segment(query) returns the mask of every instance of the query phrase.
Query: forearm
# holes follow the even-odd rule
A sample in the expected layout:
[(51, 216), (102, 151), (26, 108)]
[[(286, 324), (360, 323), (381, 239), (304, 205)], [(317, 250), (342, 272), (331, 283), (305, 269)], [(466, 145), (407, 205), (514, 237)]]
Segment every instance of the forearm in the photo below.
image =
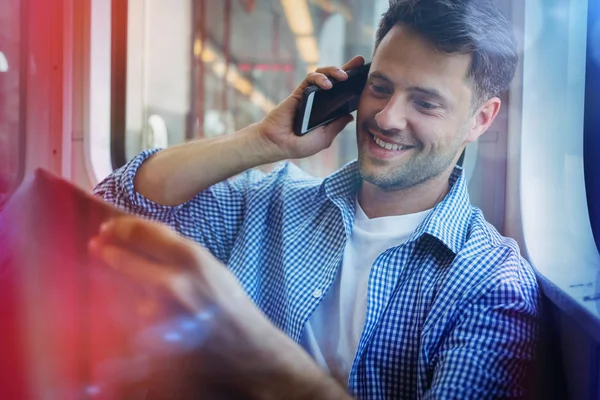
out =
[(293, 370), (281, 371), (280, 376), (276, 376), (273, 380), (273, 386), (268, 390), (255, 397), (258, 400), (270, 400), (286, 398), (292, 400), (349, 400), (352, 398), (343, 387), (329, 375), (315, 365), (303, 365), (304, 369), (299, 366)]
[(275, 335), (268, 334), (264, 355), (256, 355), (253, 360), (263, 360), (259, 362), (253, 362), (255, 374), (250, 374), (249, 384), (244, 391), (248, 398), (263, 400), (287, 399), (292, 400), (347, 400), (351, 399), (345, 388), (319, 367), (305, 351), (282, 332)]
[(159, 204), (170, 206), (181, 204), (191, 199), (200, 192), (217, 183), (257, 166), (279, 161), (283, 158), (272, 146), (268, 146), (261, 137), (257, 125), (252, 125), (233, 134), (209, 139), (203, 139), (173, 147), (156, 153), (142, 164), (137, 172), (134, 182), (135, 189), (145, 197)]
[[(303, 158), (313, 155), (330, 146), (335, 137), (353, 118), (349, 115), (338, 119), (323, 127), (318, 128), (310, 135), (298, 137), (292, 133), (294, 116), (305, 88), (312, 84), (316, 84), (326, 90), (331, 87), (330, 76), (340, 80), (347, 80), (347, 74), (338, 68), (328, 67), (317, 72), (309, 74), (290, 96), (277, 106), (260, 122), (243, 129), (235, 134), (206, 140), (201, 140), (164, 150), (155, 154), (143, 163), (137, 171), (134, 183), (135, 190), (147, 199), (166, 206), (178, 205), (190, 200), (197, 194), (212, 185), (254, 167), (288, 158)], [(364, 61), (363, 57), (355, 57), (342, 68), (349, 69), (363, 65)]]

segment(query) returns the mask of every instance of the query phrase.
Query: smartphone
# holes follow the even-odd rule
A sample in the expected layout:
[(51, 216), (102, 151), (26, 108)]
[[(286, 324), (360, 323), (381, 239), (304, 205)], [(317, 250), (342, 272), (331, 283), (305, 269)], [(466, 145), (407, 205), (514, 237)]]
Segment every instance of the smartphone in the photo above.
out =
[(330, 78), (333, 84), (331, 89), (323, 89), (316, 85), (311, 85), (304, 90), (302, 100), (300, 105), (296, 112), (294, 124), (294, 133), (299, 136), (302, 136), (314, 129), (330, 122), (357, 109), (362, 91), (366, 83), (370, 68), (370, 62), (360, 67), (347, 71), (348, 79), (344, 81), (338, 81)]

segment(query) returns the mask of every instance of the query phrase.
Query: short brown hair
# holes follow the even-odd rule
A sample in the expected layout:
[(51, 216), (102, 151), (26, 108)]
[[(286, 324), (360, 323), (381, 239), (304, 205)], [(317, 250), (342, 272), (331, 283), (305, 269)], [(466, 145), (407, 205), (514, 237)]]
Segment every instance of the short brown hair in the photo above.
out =
[(400, 24), (408, 27), (432, 42), (437, 49), (447, 54), (472, 54), (472, 61), (468, 76), (474, 87), (474, 102), (478, 105), (507, 90), (514, 76), (518, 59), (516, 44), (509, 22), (493, 4), (490, 0), (391, 0), (389, 9), (383, 14), (377, 31), (375, 44), (377, 48), (385, 36), (395, 25)]

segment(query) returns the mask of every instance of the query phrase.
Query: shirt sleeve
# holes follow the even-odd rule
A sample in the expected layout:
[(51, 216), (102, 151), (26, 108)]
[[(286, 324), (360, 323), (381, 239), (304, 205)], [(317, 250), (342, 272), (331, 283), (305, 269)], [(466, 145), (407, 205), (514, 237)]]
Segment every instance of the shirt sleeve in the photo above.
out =
[(203, 245), (216, 257), (223, 262), (227, 263), (235, 240), (242, 226), (246, 210), (247, 200), (253, 187), (257, 186), (265, 178), (265, 174), (256, 170), (250, 170), (236, 177), (219, 183), (201, 192), (188, 202), (175, 206), (166, 206), (158, 204), (146, 198), (136, 191), (133, 184), (136, 173), (141, 164), (160, 149), (156, 149), (143, 152), (122, 167), (114, 172), (95, 187), (94, 193), (110, 203), (130, 213), (149, 219), (161, 222), (170, 226), (181, 234)]
[(521, 282), (512, 280), (502, 282), (482, 296), (465, 310), (443, 343), (434, 366), (432, 386), (425, 394), (424, 399), (514, 399), (523, 398), (526, 394), (525, 376), (534, 359), (539, 327), (539, 297), (537, 286), (525, 285)]

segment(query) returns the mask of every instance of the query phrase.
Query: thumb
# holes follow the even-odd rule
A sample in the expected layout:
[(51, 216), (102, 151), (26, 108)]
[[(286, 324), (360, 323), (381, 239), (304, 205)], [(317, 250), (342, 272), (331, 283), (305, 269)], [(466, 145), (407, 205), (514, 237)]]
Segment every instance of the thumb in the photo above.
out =
[(325, 131), (326, 135), (330, 137), (332, 142), (336, 136), (351, 122), (355, 119), (351, 114), (347, 114), (331, 122), (325, 126)]

